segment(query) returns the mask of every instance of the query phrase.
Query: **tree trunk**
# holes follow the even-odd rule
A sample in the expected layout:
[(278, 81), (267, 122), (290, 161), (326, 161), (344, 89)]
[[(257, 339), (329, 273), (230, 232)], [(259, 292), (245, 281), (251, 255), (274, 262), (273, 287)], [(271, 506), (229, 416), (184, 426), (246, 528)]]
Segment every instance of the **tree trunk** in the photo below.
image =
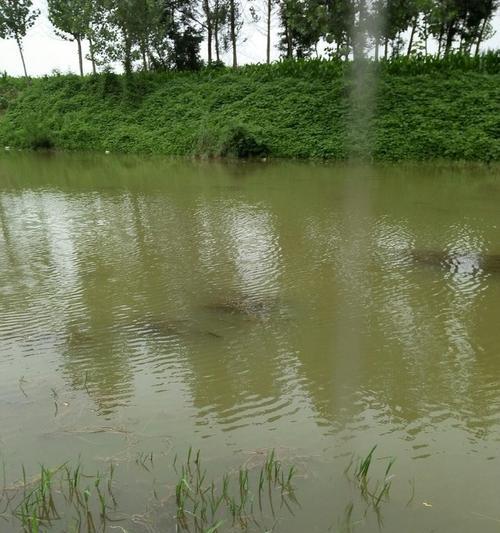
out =
[(287, 59), (293, 59), (293, 46), (291, 32), (287, 21), (285, 24), (285, 31), (287, 43)]
[(272, 5), (272, 0), (267, 0), (267, 37), (266, 56), (267, 64), (271, 63), (270, 62), (271, 42), (271, 27)]
[(209, 0), (203, 0), (203, 9), (205, 12), (206, 20), (207, 36), (208, 58), (208, 64), (212, 64), (212, 40), (213, 42), (212, 19), (210, 9)]
[(378, 62), (379, 60), (379, 40), (380, 39), (376, 38), (375, 45), (375, 61)]
[(147, 50), (148, 47), (146, 42), (142, 42), (141, 45), (141, 51), (143, 66), (143, 71), (146, 72), (148, 71)]
[(427, 22), (424, 18), (424, 44), (425, 56), (429, 55), (428, 54), (428, 33)]
[(232, 64), (233, 68), (237, 68), (237, 59), (236, 36), (236, 13), (235, 0), (230, 0), (230, 34), (232, 46)]
[(132, 44), (130, 39), (128, 35), (126, 35), (125, 38), (124, 64), (124, 69), (126, 74), (131, 74), (132, 70)]
[[(366, 0), (359, 0), (358, 10), (359, 12), (358, 17), (359, 17), (357, 26), (354, 26), (353, 45), (355, 44), (356, 55), (358, 59), (362, 59), (365, 57), (366, 41), (366, 35), (367, 31), (366, 24), (366, 13), (367, 9)], [(354, 56), (354, 49), (353, 54)]]
[(453, 19), (450, 23), (446, 34), (446, 38), (445, 55), (446, 55), (450, 52), (454, 37), (456, 32), (455, 29), (455, 19)]
[(79, 66), (80, 76), (84, 76), (83, 67), (83, 62), (82, 47), (81, 40), (80, 36), (75, 36), (75, 39), (77, 43), (78, 53)]
[(413, 45), (414, 37), (417, 25), (418, 17), (417, 19), (417, 15), (414, 19), (411, 31), (408, 47), (407, 52), (407, 53), (408, 58), (411, 54), (412, 49)]
[(18, 35), (15, 36), (16, 40), (20, 54), (22, 62), (24, 73), (25, 77), (28, 78), (28, 76), (25, 61), (23, 52), (22, 48), (22, 44), (20, 39)]
[(212, 39), (213, 41), (212, 33), (212, 29), (210, 24), (207, 29), (207, 43), (208, 51), (207, 49), (208, 55), (208, 64), (212, 64)]
[(219, 2), (220, 1), (216, 0), (215, 4), (214, 19), (214, 37), (215, 45), (216, 61), (220, 63), (220, 57), (219, 34)]
[(479, 33), (476, 46), (475, 55), (477, 56), (479, 55), (480, 45), (482, 41), (487, 22), (488, 22), (488, 17), (485, 17), (485, 18), (481, 27), (480, 33)]
[(441, 54), (442, 47), (442, 43), (444, 32), (444, 26), (441, 26), (440, 31), (440, 33), (438, 39), (438, 50), (437, 57), (440, 58)]
[(91, 37), (88, 37), (89, 47), (90, 55), (92, 66), (93, 73), (94, 75), (97, 73), (96, 68), (96, 64), (94, 54), (93, 42)]
[(387, 60), (388, 58), (388, 37), (385, 37), (384, 44), (384, 60)]
[(157, 47), (159, 46), (154, 46), (155, 50), (157, 54), (158, 59), (156, 60), (160, 62), (162, 67), (164, 71), (168, 70), (168, 66), (163, 56), (162, 51)]

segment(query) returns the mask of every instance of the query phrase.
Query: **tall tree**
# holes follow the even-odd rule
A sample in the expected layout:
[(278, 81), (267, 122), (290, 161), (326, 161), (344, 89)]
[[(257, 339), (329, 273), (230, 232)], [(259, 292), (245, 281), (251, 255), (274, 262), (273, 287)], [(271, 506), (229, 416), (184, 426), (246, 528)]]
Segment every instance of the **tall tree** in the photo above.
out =
[(67, 40), (75, 41), (77, 45), (80, 75), (84, 75), (83, 65), (82, 41), (90, 35), (91, 24), (93, 15), (93, 2), (90, 0), (48, 0), (48, 11), (49, 19), (55, 28), (57, 35)]
[(238, 11), (238, 7), (235, 0), (229, 0), (229, 21), (230, 37), (232, 52), (232, 64), (233, 68), (237, 68), (237, 22), (239, 13)]
[(474, 44), (476, 56), (479, 52), (479, 48), (484, 38), (490, 35), (492, 30), (490, 22), (498, 6), (498, 1), (492, 0), (459, 0), (459, 11), (461, 22), (460, 34), (461, 48), (462, 52), (470, 53)]
[(413, 41), (418, 21), (418, 10), (416, 7), (416, 0), (379, 0), (375, 3), (370, 17), (377, 22), (372, 22), (371, 26), (377, 30), (373, 37), (376, 43), (377, 48), (379, 44), (383, 44), (384, 50), (384, 59), (388, 59), (389, 47), (391, 45), (391, 52), (392, 56), (398, 55), (403, 42), (402, 35), (409, 27), (413, 22), (415, 26), (410, 33), (411, 47), (413, 46)]
[(214, 33), (214, 28), (213, 30), (214, 22), (214, 14), (210, 4), (209, 0), (202, 0), (202, 6), (205, 17), (205, 25), (207, 33), (207, 48), (208, 64), (210, 65), (212, 62), (212, 49)]
[(13, 38), (17, 43), (22, 62), (25, 77), (27, 78), (28, 76), (23, 50), (23, 40), (27, 32), (33, 25), (40, 12), (32, 7), (32, 0), (0, 0), (0, 37), (6, 39)]
[(215, 0), (213, 12), (214, 28), (214, 39), (216, 58), (217, 63), (221, 61), (220, 57), (221, 47), (226, 48), (225, 44), (224, 31), (228, 24), (229, 14), (228, 4), (226, 0)]
[(480, 4), (483, 8), (482, 13), (482, 21), (478, 24), (477, 29), (477, 35), (476, 42), (475, 55), (479, 55), (480, 46), (485, 38), (494, 34), (491, 24), (491, 21), (495, 13), (499, 6), (499, 0), (486, 0)]
[[(243, 25), (242, 10), (241, 5), (239, 0), (215, 0), (212, 12), (213, 22), (213, 34), (215, 42), (216, 58), (220, 62), (220, 48), (227, 52), (231, 49), (232, 61), (232, 67), (238, 67), (237, 51), (238, 37)], [(251, 12), (252, 17), (255, 15)]]
[(266, 0), (266, 63), (269, 64), (271, 60), (271, 27), (273, 11), (274, 4), (276, 3), (276, 0)]
[(94, 33), (94, 48), (104, 62), (121, 61), (126, 73), (132, 72), (134, 60), (141, 59), (144, 71), (148, 69), (148, 56), (150, 49), (150, 39), (159, 32), (165, 9), (164, 0), (99, 0), (100, 7), (102, 14), (99, 21), (98, 31)]
[(307, 3), (300, 0), (283, 0), (280, 6), (280, 17), (283, 28), (279, 46), (286, 58), (305, 58), (310, 56), (316, 48), (319, 41), (324, 32), (326, 21), (326, 13), (325, 6), (318, 0), (309, 0)]
[(354, 0), (325, 0), (324, 3), (326, 9), (324, 34), (327, 42), (336, 44), (335, 52), (334, 56), (343, 57), (346, 61), (349, 57), (353, 41), (356, 13), (356, 8)]

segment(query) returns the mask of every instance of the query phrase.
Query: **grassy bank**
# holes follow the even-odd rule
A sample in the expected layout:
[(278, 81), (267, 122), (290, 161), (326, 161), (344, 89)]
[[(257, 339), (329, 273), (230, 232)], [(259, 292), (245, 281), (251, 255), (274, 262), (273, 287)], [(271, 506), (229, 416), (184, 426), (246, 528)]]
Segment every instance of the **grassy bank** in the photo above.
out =
[(438, 158), (487, 161), (500, 160), (500, 55), (496, 53), (476, 58), (452, 57), (446, 60), (400, 60), (360, 69), (353, 65), (330, 61), (286, 62), (270, 65), (254, 65), (238, 69), (214, 68), (191, 73), (138, 73), (128, 77), (108, 73), (81, 78), (73, 75), (57, 75), (33, 80), (29, 83), (7, 77), (0, 78), (0, 145), (23, 148), (44, 148), (181, 155), (268, 155), (276, 157), (343, 159), (361, 154), (379, 160), (421, 160)]

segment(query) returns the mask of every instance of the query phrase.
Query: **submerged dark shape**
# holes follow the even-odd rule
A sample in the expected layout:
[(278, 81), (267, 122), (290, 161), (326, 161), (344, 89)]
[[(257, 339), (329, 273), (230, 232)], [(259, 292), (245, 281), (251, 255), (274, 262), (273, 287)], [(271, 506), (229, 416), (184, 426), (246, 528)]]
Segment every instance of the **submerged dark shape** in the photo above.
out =
[(212, 303), (205, 306), (206, 310), (222, 315), (232, 315), (250, 318), (262, 318), (266, 317), (278, 309), (278, 302), (274, 299), (256, 299), (246, 298), (235, 298)]
[(220, 334), (211, 330), (207, 330), (199, 327), (188, 320), (171, 320), (160, 318), (152, 318), (146, 321), (138, 323), (135, 327), (143, 334), (159, 337), (186, 337), (207, 336), (215, 338), (223, 338)]
[(176, 320), (168, 320), (155, 318), (151, 318), (137, 324), (137, 329), (142, 333), (161, 336), (174, 336), (185, 333), (188, 329), (186, 321)]
[(89, 330), (88, 330), (74, 325), (70, 327), (66, 337), (66, 342), (69, 346), (74, 348), (79, 347), (83, 345), (91, 344), (94, 340)]
[(456, 252), (450, 252), (438, 250), (413, 250), (411, 253), (413, 260), (418, 264), (433, 267), (439, 267), (454, 273), (475, 274), (481, 272), (491, 274), (500, 274), (500, 254), (483, 254), (479, 252), (472, 251)]

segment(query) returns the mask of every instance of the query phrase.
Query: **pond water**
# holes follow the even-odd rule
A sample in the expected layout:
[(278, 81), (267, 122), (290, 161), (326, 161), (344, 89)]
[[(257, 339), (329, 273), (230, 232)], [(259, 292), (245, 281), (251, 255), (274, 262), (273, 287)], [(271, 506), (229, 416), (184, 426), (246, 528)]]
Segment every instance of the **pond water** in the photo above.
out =
[[(197, 530), (240, 531), (244, 521), (248, 531), (333, 531), (442, 532), (499, 531), (500, 505), (500, 169), (443, 165), (330, 165), (286, 162), (218, 163), (113, 156), (9, 153), (0, 156), (0, 454), (5, 467), (0, 510), (0, 531), (21, 531), (18, 488), (23, 464), (28, 479), (35, 479), (40, 463), (52, 469), (63, 463), (81, 465), (87, 476), (114, 464), (112, 521), (95, 521), (95, 531), (181, 531), (174, 490), (190, 447), (200, 451), (209, 478), (218, 483), (224, 471), (233, 476), (240, 466), (248, 467), (253, 508), (232, 521), (229, 506), (204, 522)], [(286, 502), (278, 493), (271, 511), (266, 491), (264, 511), (256, 504), (259, 469), (272, 448), (285, 469), (294, 465), (293, 498)], [(356, 461), (375, 447), (366, 493), (355, 475)], [(60, 518), (44, 525), (48, 531), (79, 531), (78, 522)], [(375, 506), (372, 496), (382, 486), (389, 458), (396, 458), (388, 476), (392, 487)], [(192, 515), (186, 514), (190, 531), (197, 531)]]

